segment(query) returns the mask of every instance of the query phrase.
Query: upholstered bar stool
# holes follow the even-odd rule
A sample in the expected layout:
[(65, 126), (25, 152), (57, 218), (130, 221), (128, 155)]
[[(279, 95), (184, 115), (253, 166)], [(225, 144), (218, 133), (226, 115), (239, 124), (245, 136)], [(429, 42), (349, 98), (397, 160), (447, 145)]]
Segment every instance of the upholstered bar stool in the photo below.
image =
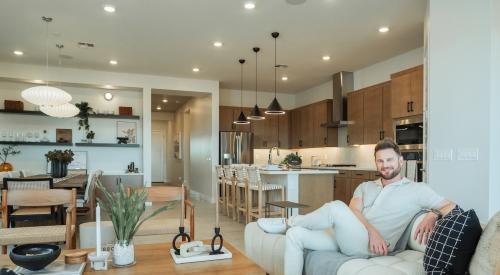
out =
[(235, 181), (233, 168), (230, 166), (223, 166), (224, 175), (225, 193), (225, 199), (226, 211), (227, 215), (232, 217), (234, 221), (236, 219), (235, 196)]
[(240, 213), (245, 217), (245, 223), (248, 223), (248, 184), (248, 178), (247, 171), (248, 165), (239, 165), (235, 167), (236, 183), (236, 210), (237, 220), (239, 223)]
[[(280, 184), (273, 184), (264, 182), (261, 180), (260, 173), (258, 168), (254, 166), (251, 166), (246, 169), (248, 176), (248, 219), (247, 217), (248, 222), (251, 222), (253, 218), (259, 218), (264, 217), (265, 208), (264, 196), (266, 196), (267, 201), (270, 201), (270, 197), (272, 198), (273, 193), (279, 192), (280, 199), (277, 200), (285, 201), (285, 187)], [(269, 211), (269, 216), (278, 216), (285, 217), (284, 209), (277, 211)], [(255, 192), (257, 195), (257, 208), (254, 208), (253, 204), (253, 196)]]
[(218, 195), (217, 193), (219, 206), (220, 211), (224, 214), (226, 211), (226, 205), (225, 192), (226, 190), (224, 180), (225, 182), (224, 172), (223, 167), (220, 165), (216, 165), (217, 180), (218, 188)]

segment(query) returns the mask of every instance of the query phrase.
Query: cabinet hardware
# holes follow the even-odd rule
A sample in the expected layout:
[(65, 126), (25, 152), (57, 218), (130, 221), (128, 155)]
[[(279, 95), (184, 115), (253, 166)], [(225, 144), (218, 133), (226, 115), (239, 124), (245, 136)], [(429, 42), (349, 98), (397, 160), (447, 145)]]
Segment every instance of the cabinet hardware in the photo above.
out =
[(350, 141), (349, 136), (348, 134), (347, 136), (347, 143), (349, 144)]
[(302, 147), (303, 145), (303, 144), (302, 140), (299, 140), (299, 147)]
[(263, 147), (267, 147), (267, 141), (263, 141)]
[(410, 103), (408, 100), (407, 105), (407, 112), (410, 112)]
[(324, 140), (324, 144), (327, 145), (327, 138), (325, 136)]
[(383, 131), (379, 131), (379, 140), (382, 140), (383, 138)]
[(413, 103), (415, 102), (411, 101), (410, 102), (410, 112), (411, 112), (415, 111), (413, 109)]

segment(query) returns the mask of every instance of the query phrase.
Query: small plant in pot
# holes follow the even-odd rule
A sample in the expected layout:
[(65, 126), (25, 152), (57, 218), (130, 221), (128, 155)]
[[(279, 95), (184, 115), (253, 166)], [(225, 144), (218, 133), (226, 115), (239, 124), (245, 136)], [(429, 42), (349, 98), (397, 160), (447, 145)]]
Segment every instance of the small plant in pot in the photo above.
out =
[(47, 162), (51, 161), (51, 169), (52, 173), (51, 173), (53, 178), (58, 178), (65, 177), (67, 174), (67, 168), (68, 164), (72, 162), (73, 160), (74, 153), (69, 149), (63, 151), (61, 150), (55, 150), (47, 152), (45, 155)]
[(297, 169), (299, 169), (302, 163), (301, 155), (300, 157), (297, 152), (295, 154), (293, 153), (288, 154), (281, 163), (287, 165), (288, 168)]
[(92, 143), (92, 141), (95, 137), (95, 133), (93, 131), (89, 131), (91, 132), (88, 132), (86, 136), (87, 140), (88, 143)]
[[(89, 106), (88, 102), (86, 102), (82, 101), (81, 103), (76, 103), (75, 106), (80, 110), (77, 116), (79, 118), (78, 123), (78, 128), (79, 130), (83, 129), (86, 133), (87, 142), (89, 142), (89, 134), (93, 133), (93, 131), (90, 131), (89, 116), (93, 110), (93, 108)], [(90, 144), (92, 141), (93, 137), (94, 133), (90, 139)]]
[(123, 266), (133, 264), (134, 260), (134, 246), (132, 242), (134, 236), (142, 224), (147, 220), (152, 218), (162, 212), (174, 207), (173, 201), (157, 209), (145, 217), (141, 219), (141, 217), (145, 211), (145, 204), (148, 195), (146, 190), (138, 191), (132, 188), (129, 194), (121, 182), (117, 192), (111, 193), (102, 185), (100, 181), (97, 181), (96, 186), (103, 195), (97, 198), (100, 205), (110, 218), (112, 222), (116, 237), (116, 242), (113, 249), (112, 257), (114, 265)]
[(8, 156), (11, 155), (13, 156), (14, 155), (20, 154), (20, 151), (16, 151), (15, 149), (15, 145), (8, 145), (10, 146), (2, 147), (0, 157), (0, 172), (7, 171), (11, 171), (13, 170), (13, 166), (9, 163), (7, 161)]

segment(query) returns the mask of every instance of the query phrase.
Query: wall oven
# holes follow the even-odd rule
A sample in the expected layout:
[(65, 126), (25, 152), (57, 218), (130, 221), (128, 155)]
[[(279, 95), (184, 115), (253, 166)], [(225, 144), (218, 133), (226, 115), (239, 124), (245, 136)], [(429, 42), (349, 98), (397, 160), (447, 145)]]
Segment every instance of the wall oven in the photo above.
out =
[(401, 150), (423, 150), (423, 116), (415, 116), (399, 120), (396, 120), (394, 123), (395, 142), (398, 144)]

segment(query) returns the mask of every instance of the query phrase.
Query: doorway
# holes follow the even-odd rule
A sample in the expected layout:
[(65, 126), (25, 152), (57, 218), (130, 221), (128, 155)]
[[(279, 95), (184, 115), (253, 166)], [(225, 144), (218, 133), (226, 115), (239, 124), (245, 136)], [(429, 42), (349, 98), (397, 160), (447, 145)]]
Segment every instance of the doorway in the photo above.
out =
[(157, 130), (153, 130), (151, 136), (152, 140), (151, 144), (152, 148), (151, 153), (151, 176), (152, 182), (166, 182), (167, 180), (165, 176), (167, 173), (167, 169), (165, 161), (166, 157), (166, 136), (164, 132)]

